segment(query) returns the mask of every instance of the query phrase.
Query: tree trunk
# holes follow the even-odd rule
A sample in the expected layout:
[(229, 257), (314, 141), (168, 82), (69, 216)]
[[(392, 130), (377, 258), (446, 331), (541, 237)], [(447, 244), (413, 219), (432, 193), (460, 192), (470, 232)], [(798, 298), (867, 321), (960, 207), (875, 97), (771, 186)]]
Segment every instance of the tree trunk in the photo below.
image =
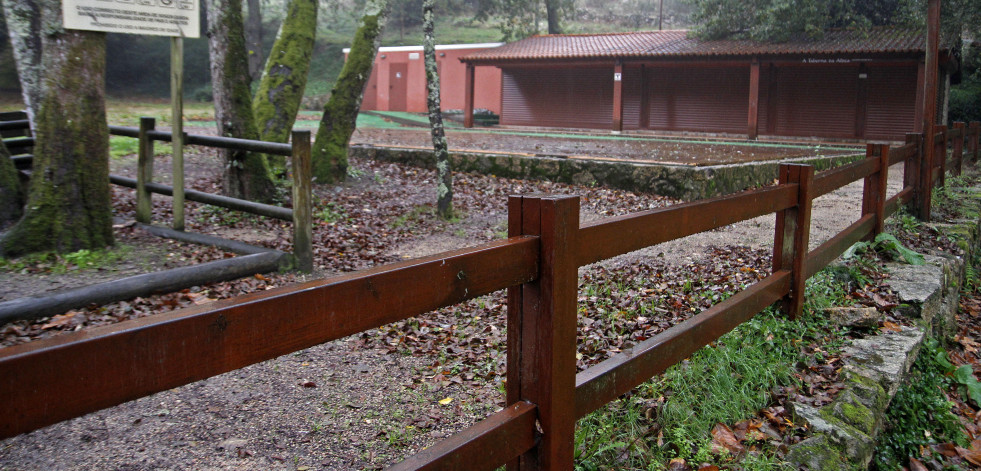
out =
[(32, 129), (36, 127), (35, 118), (41, 95), (41, 8), (39, 2), (32, 0), (2, 0), (5, 18), (21, 86), (24, 101)]
[(108, 131), (104, 102), (105, 34), (92, 32), (62, 29), (60, 0), (41, 0), (42, 54), (41, 98), (37, 108), (33, 167), (25, 213), (22, 219), (0, 238), (0, 250), (7, 256), (50, 250), (65, 252), (104, 247), (113, 244), (112, 221), (108, 175)]
[(427, 100), (433, 145), (437, 171), (437, 215), (443, 219), (450, 219), (452, 215), (452, 175), (441, 113), (440, 94), (440, 81), (435, 52), (434, 21), (434, 0), (424, 0), (423, 6), (424, 56), (428, 95)]
[(22, 189), (18, 173), (10, 157), (10, 153), (4, 144), (0, 139), (0, 228), (4, 228), (16, 221), (21, 217), (23, 208), (23, 198)]
[(263, 69), (264, 60), (263, 55), (263, 45), (262, 20), (260, 0), (247, 0), (248, 16), (246, 27), (246, 39), (248, 50), (248, 58), (249, 74), (250, 78), (253, 82), (259, 80)]
[[(208, 31), (213, 93), (217, 128), (220, 136), (257, 140), (259, 136), (252, 114), (252, 102), (244, 37), (241, 0), (208, 0)], [(267, 202), (277, 199), (276, 185), (266, 159), (262, 154), (221, 148), (218, 153), (224, 163), (223, 182), (223, 193), (232, 197)]]
[(312, 151), (314, 179), (319, 183), (334, 183), (345, 179), (348, 165), (347, 147), (354, 130), (365, 87), (370, 76), (388, 8), (387, 0), (369, 0), (365, 8), (365, 13), (353, 39), (350, 52), (324, 110), (319, 126)]
[(548, 34), (562, 34), (563, 32), (560, 23), (559, 15), (560, 15), (559, 0), (545, 0), (548, 28)]
[[(307, 81), (308, 73), (314, 46), (318, 5), (317, 0), (292, 0), (287, 15), (284, 19), (270, 54), (253, 106), (254, 115), (262, 140), (283, 143), (287, 142), (294, 124)], [(286, 174), (286, 159), (282, 156), (268, 156), (270, 166), (276, 174)]]

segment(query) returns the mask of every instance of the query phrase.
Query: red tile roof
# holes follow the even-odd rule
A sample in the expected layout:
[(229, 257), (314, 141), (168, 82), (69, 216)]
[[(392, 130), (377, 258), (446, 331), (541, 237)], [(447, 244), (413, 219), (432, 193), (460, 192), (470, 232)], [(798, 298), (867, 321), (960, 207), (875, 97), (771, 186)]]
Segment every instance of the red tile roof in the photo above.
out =
[(925, 51), (924, 34), (910, 30), (890, 28), (874, 28), (869, 30), (830, 30), (820, 39), (810, 39), (804, 38), (781, 43), (762, 42), (749, 40), (721, 40), (703, 41), (687, 37), (689, 32), (682, 30), (578, 35), (558, 35), (536, 36), (462, 57), (461, 61), (475, 63), (486, 63), (564, 59), (649, 58), (810, 54), (916, 53)]

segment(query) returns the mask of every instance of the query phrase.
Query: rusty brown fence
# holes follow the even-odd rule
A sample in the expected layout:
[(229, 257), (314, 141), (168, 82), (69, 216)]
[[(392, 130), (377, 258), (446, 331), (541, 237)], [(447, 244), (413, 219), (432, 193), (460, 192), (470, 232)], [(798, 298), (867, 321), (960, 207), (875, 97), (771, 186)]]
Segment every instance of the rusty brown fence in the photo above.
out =
[[(396, 465), (391, 469), (493, 469), (507, 463), (519, 469), (573, 469), (575, 421), (665, 370), (776, 302), (792, 318), (801, 314), (805, 280), (835, 259), (848, 247), (881, 231), (885, 217), (931, 190), (917, 185), (921, 166), (932, 176), (933, 163), (925, 162), (921, 135), (911, 135), (904, 146), (869, 145), (863, 160), (815, 175), (813, 166), (782, 164), (776, 186), (580, 224), (578, 196), (513, 196), (508, 201), (509, 239), (335, 277), (64, 335), (0, 350), (0, 438), (8, 437), (100, 409), (219, 374), (507, 288), (507, 408)], [(767, 214), (777, 214), (772, 274), (707, 310), (576, 375), (577, 268), (649, 246)], [(812, 200), (857, 180), (865, 180), (860, 219), (813, 250), (808, 250)], [(888, 168), (902, 163), (907, 171), (902, 190), (887, 199)]]

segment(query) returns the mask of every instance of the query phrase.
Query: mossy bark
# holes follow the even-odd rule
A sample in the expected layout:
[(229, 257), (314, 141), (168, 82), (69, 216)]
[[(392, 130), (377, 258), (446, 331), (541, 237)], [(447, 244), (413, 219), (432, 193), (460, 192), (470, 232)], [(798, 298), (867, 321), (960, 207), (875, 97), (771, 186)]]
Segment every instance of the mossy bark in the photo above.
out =
[[(314, 46), (318, 5), (317, 0), (292, 0), (269, 56), (253, 105), (254, 117), (262, 140), (283, 143), (287, 142), (298, 112), (307, 81), (309, 68)], [(266, 156), (275, 174), (286, 174), (286, 160), (284, 156)]]
[(434, 18), (434, 0), (424, 0), (423, 7), (424, 53), (427, 86), (427, 101), (437, 172), (437, 215), (443, 219), (450, 219), (453, 213), (452, 204), (452, 174), (441, 112), (440, 93), (440, 81), (435, 51)]
[(0, 229), (16, 221), (21, 217), (23, 209), (23, 193), (18, 173), (10, 157), (10, 153), (1, 140), (0, 143)]
[(23, 218), (0, 238), (0, 251), (7, 256), (50, 250), (65, 252), (104, 247), (113, 244), (112, 223), (108, 177), (108, 129), (104, 105), (105, 33), (61, 29), (61, 3), (57, 0), (42, 0), (42, 79), (41, 100), (37, 109), (33, 169)]
[[(256, 140), (260, 138), (253, 118), (252, 101), (245, 43), (241, 0), (207, 0), (209, 45), (214, 103), (218, 133), (222, 136)], [(264, 154), (226, 149), (219, 149), (219, 155), (224, 164), (223, 177), (223, 193), (229, 196), (256, 201), (270, 202), (276, 199), (277, 194), (275, 181)]]
[(6, 22), (24, 101), (32, 128), (35, 127), (35, 121), (36, 109), (40, 102), (41, 92), (41, 8), (39, 2), (31, 0), (2, 0)]
[(354, 130), (365, 87), (370, 76), (374, 60), (380, 41), (380, 37), (388, 7), (387, 0), (369, 0), (359, 28), (356, 32), (346, 61), (324, 110), (317, 132), (312, 152), (314, 180), (319, 183), (334, 183), (345, 180), (348, 164), (347, 147)]

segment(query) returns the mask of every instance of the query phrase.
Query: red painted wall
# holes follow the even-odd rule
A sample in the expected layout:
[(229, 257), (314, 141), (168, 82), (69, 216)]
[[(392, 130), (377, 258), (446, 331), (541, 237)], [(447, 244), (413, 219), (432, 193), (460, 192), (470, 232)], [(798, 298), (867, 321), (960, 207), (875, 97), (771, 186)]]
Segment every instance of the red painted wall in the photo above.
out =
[[(379, 49), (361, 106), (362, 110), (428, 112), (425, 72), (422, 46), (401, 47), (384, 47)], [(466, 65), (460, 62), (459, 58), (474, 52), (497, 46), (499, 44), (466, 44), (462, 45), (436, 45), (436, 52), (441, 84), (441, 110), (462, 110), (464, 106)], [(475, 68), (475, 108), (489, 109), (498, 115), (501, 111), (501, 70), (492, 66), (484, 66)]]

